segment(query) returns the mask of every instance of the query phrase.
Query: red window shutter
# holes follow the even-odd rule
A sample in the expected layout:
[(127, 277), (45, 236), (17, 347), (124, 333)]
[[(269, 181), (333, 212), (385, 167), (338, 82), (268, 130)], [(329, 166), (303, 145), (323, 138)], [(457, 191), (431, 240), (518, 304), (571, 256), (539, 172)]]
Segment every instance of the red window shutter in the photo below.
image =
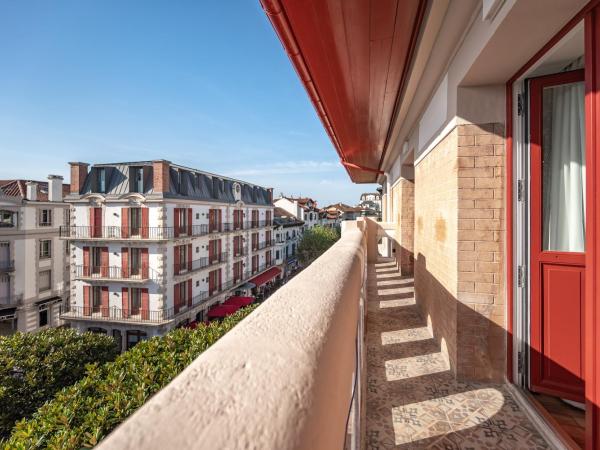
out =
[(180, 227), (179, 220), (179, 208), (174, 208), (174, 236), (177, 237), (179, 236), (179, 225)]
[(217, 211), (218, 224), (217, 227), (218, 231), (223, 231), (222, 226), (222, 211), (223, 210), (219, 209)]
[(180, 304), (180, 283), (174, 285), (174, 311), (176, 315), (179, 312)]
[(222, 285), (222, 269), (218, 269), (218, 289), (220, 292)]
[(121, 237), (126, 238), (130, 237), (129, 228), (129, 208), (125, 207), (124, 206), (121, 210)]
[(222, 255), (222, 243), (221, 239), (219, 239), (217, 245), (217, 260), (220, 261), (221, 261)]
[(103, 317), (108, 317), (109, 315), (109, 293), (108, 286), (103, 286), (101, 289), (101, 313)]
[(122, 247), (121, 252), (121, 277), (124, 278), (129, 278), (129, 249), (126, 247)]
[(142, 238), (148, 238), (149, 236), (149, 209), (147, 208), (141, 208), (141, 212), (142, 226), (141, 234)]
[(148, 320), (149, 318), (149, 296), (148, 289), (146, 288), (142, 288), (141, 291), (141, 316), (143, 320)]
[(146, 280), (149, 276), (149, 255), (148, 248), (142, 248), (141, 251), (141, 262), (142, 278)]
[(174, 275), (178, 275), (179, 274), (181, 269), (180, 264), (180, 250), (179, 246), (174, 246)]
[(214, 260), (214, 242), (216, 241), (209, 241), (209, 263), (212, 263)]
[(209, 232), (213, 232), (215, 230), (215, 226), (214, 223), (215, 217), (214, 210), (210, 209), (209, 212)]
[(83, 289), (83, 314), (87, 316), (91, 315), (91, 286), (84, 286)]
[(101, 250), (101, 265), (100, 272), (102, 277), (108, 277), (109, 275), (109, 260), (108, 247), (102, 247)]
[(187, 249), (187, 269), (189, 272), (192, 268), (192, 244), (188, 244)]
[(192, 234), (192, 208), (188, 208), (187, 213), (187, 232), (188, 236), (191, 236)]
[(89, 211), (89, 226), (90, 228), (89, 233), (89, 237), (95, 237), (95, 208), (90, 206)]
[(188, 304), (187, 302), (188, 307), (191, 307), (192, 305), (192, 281), (191, 279), (187, 281), (187, 282), (188, 300), (187, 298)]
[(90, 276), (91, 273), (90, 268), (90, 247), (84, 245), (83, 250), (83, 276)]
[(129, 290), (127, 287), (123, 287), (122, 290), (122, 317), (124, 318), (128, 318), (129, 316)]

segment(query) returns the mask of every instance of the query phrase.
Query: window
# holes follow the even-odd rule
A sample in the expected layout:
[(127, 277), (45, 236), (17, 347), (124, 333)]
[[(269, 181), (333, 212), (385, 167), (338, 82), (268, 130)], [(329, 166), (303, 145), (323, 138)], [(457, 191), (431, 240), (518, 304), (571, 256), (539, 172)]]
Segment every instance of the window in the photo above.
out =
[(104, 168), (98, 168), (97, 176), (98, 188), (98, 192), (101, 193), (105, 193), (106, 191), (106, 169)]
[(5, 210), (0, 210), (0, 227), (13, 227), (15, 226), (14, 217), (15, 213), (11, 211)]
[(44, 270), (39, 273), (39, 291), (45, 291), (50, 289), (51, 287), (51, 270)]
[(129, 222), (131, 236), (140, 236), (142, 224), (142, 215), (141, 208), (133, 207), (129, 209), (129, 215), (130, 213)]
[(280, 258), (280, 252), (278, 249), (276, 252), (276, 259), (279, 260)]
[(102, 262), (102, 247), (93, 247), (89, 250), (91, 250), (91, 273), (94, 274), (100, 274), (101, 270)]
[(130, 268), (129, 266), (131, 276), (138, 276), (141, 274), (142, 260), (142, 248), (130, 248), (130, 262), (129, 260)]
[(52, 257), (51, 256), (51, 245), (52, 241), (50, 240), (40, 240), (39, 243), (39, 255), (40, 259), (44, 259)]
[(145, 332), (138, 330), (130, 330), (126, 332), (127, 340), (127, 350), (131, 349), (133, 347), (138, 343), (140, 342), (148, 339), (147, 335)]
[(50, 209), (43, 209), (40, 211), (39, 220), (39, 226), (51, 226), (52, 224), (52, 210)]
[(92, 292), (92, 312), (96, 313), (100, 312), (102, 304), (102, 287), (100, 286), (94, 286)]
[(48, 309), (44, 309), (39, 311), (39, 327), (43, 327), (48, 325)]
[(130, 167), (130, 192), (134, 192), (141, 193), (143, 192), (143, 172), (142, 167)]
[(192, 269), (187, 267), (188, 257), (187, 252), (188, 246), (186, 245), (177, 246), (179, 247), (179, 261), (177, 261), (177, 262), (179, 266), (179, 271), (181, 272), (182, 271)]
[(131, 315), (137, 315), (140, 313), (141, 305), (141, 289), (139, 288), (131, 288), (130, 291), (130, 307)]
[(122, 350), (122, 334), (120, 330), (116, 329), (114, 329), (112, 333), (117, 347), (118, 352), (121, 352)]

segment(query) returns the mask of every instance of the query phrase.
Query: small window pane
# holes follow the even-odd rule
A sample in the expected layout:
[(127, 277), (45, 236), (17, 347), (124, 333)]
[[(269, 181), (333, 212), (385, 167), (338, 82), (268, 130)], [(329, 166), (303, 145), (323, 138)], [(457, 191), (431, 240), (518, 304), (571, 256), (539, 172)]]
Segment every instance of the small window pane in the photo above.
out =
[(43, 291), (48, 290), (51, 288), (51, 270), (44, 270), (46, 271), (41, 271), (39, 274), (39, 291)]

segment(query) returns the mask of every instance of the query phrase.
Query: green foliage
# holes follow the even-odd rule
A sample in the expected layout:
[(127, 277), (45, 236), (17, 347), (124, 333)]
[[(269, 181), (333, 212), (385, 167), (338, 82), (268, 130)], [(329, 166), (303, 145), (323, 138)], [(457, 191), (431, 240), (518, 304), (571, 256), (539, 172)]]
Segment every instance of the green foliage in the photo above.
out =
[(314, 228), (304, 231), (302, 238), (298, 246), (298, 256), (301, 263), (305, 266), (309, 264), (319, 257), (337, 241), (340, 237), (340, 231), (336, 228), (331, 228), (320, 226), (315, 226)]
[(40, 407), (32, 417), (17, 424), (10, 438), (5, 444), (5, 449), (76, 449), (92, 447), (147, 401), (154, 394), (166, 385), (197, 357), (252, 311), (255, 307), (248, 307), (225, 319), (221, 322), (199, 327), (195, 330), (177, 329), (162, 337), (156, 337), (140, 343), (120, 356), (113, 362), (100, 366), (91, 366), (86, 376), (75, 384), (60, 391), (53, 400)]
[(63, 388), (72, 384), (82, 378), (86, 372), (86, 366), (96, 363), (103, 364), (114, 359), (118, 354), (115, 342), (111, 337), (89, 333), (81, 334), (71, 329), (54, 328), (35, 333), (17, 333), (13, 335), (0, 337), (0, 435), (5, 437), (9, 435), (16, 421), (28, 416)]

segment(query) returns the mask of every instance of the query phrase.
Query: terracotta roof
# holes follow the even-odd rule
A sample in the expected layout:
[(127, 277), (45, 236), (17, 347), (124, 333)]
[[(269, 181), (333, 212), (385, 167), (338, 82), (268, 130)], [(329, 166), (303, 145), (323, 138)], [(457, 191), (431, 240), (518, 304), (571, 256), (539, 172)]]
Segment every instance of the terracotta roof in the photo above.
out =
[(305, 223), (294, 216), (294, 215), (283, 209), (275, 206), (274, 211), (274, 220), (277, 225), (281, 225), (287, 227), (297, 225), (302, 225)]
[[(33, 181), (37, 183), (37, 197), (38, 201), (48, 201), (48, 182), (46, 182), (31, 180), (15, 179), (17, 180), (0, 180), (0, 193), (6, 196), (13, 197), (19, 197), (24, 200), (26, 196), (26, 182)], [(71, 185), (63, 183), (63, 197), (69, 194)]]
[(360, 212), (363, 210), (362, 209), (358, 207), (354, 207), (346, 204), (341, 203), (337, 203), (328, 206), (323, 209), (326, 209), (329, 213), (331, 209), (332, 210), (335, 210), (340, 211), (345, 213), (348, 212)]

